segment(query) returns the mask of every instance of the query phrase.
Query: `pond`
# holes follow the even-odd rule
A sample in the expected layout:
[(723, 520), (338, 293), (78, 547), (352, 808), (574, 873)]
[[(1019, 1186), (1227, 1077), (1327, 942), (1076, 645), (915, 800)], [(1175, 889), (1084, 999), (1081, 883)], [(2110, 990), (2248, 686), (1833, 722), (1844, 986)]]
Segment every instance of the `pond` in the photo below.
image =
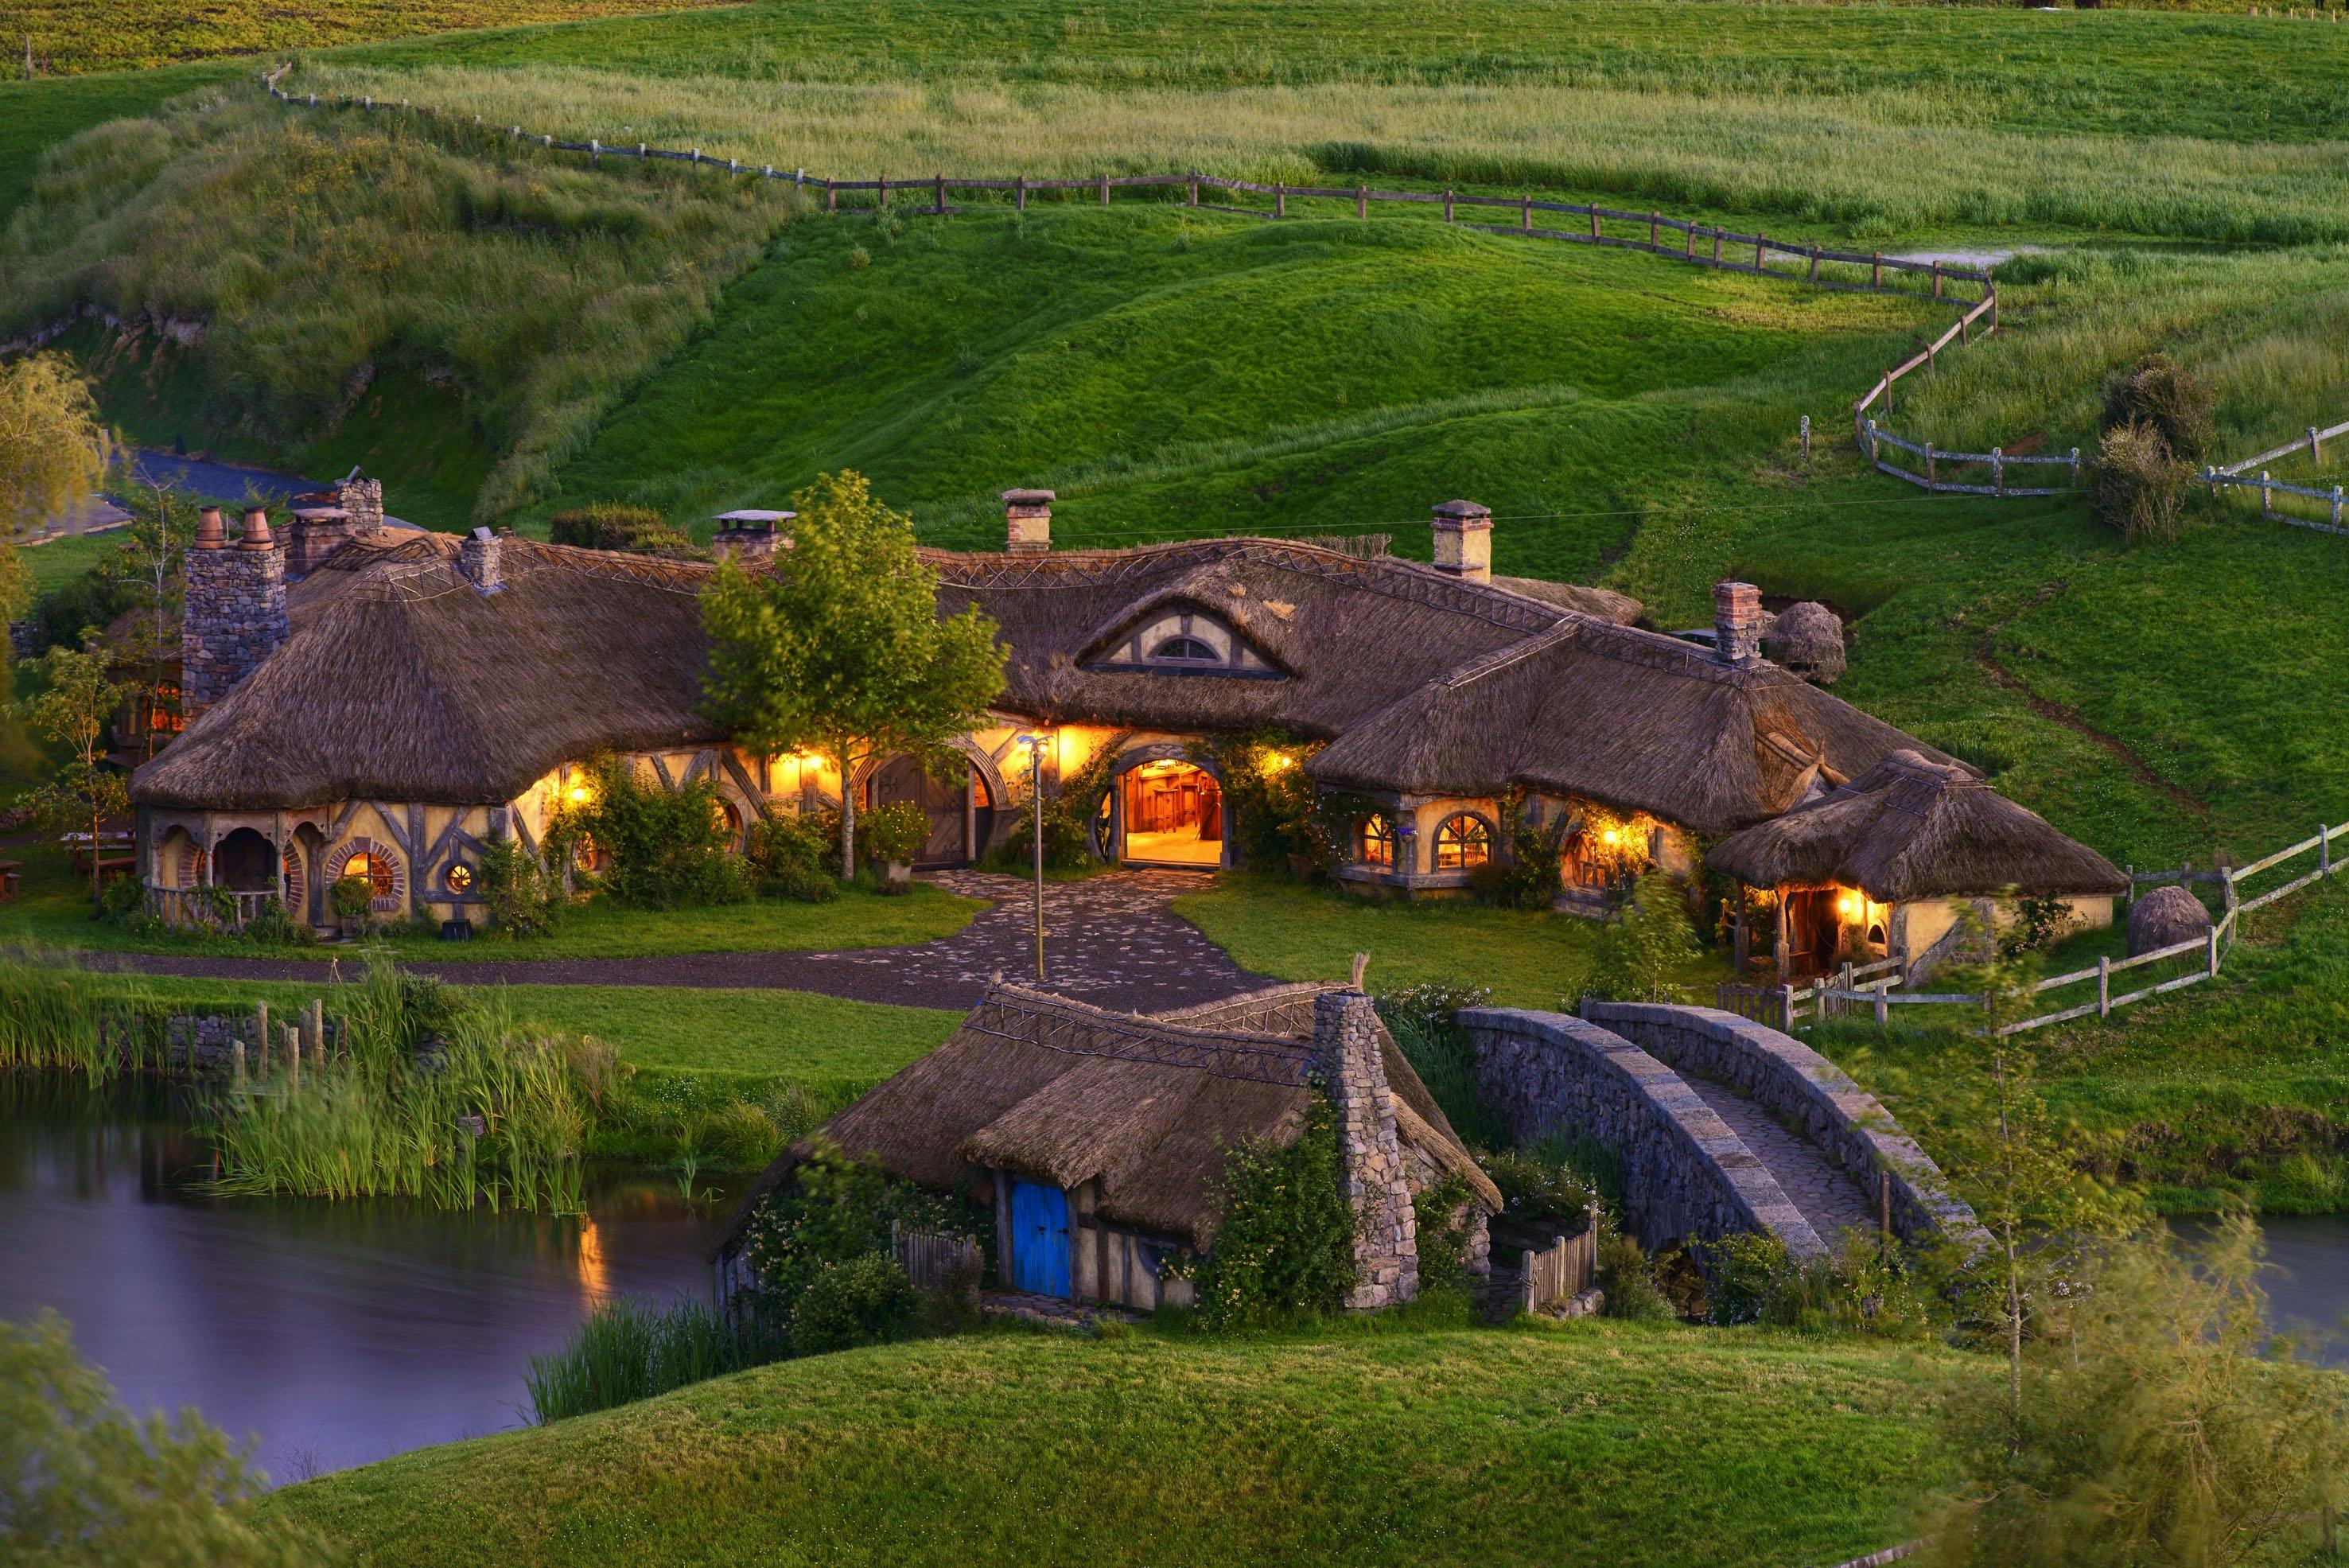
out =
[(191, 1131), (186, 1090), (132, 1081), (97, 1091), (46, 1075), (0, 1075), (0, 1318), (24, 1320), (47, 1306), (68, 1317), (83, 1356), (101, 1365), (132, 1409), (197, 1407), (208, 1420), (253, 1443), (255, 1459), (279, 1482), (523, 1423), (522, 1373), (530, 1356), (559, 1345), (594, 1303), (620, 1293), (662, 1299), (709, 1291), (704, 1253), (735, 1192), (687, 1208), (671, 1179), (591, 1174), (586, 1214), (578, 1218), (444, 1213), (405, 1203), (211, 1199), (198, 1187), (206, 1147)]

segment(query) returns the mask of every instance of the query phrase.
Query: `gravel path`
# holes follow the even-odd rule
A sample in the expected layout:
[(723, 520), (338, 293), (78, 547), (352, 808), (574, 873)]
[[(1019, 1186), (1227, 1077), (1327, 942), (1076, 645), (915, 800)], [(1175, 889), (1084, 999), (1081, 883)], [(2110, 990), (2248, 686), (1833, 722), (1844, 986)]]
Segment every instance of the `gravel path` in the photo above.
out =
[[(1032, 885), (1018, 877), (951, 870), (926, 877), (951, 892), (995, 901), (957, 935), (911, 946), (824, 952), (739, 952), (613, 959), (418, 961), (402, 967), (458, 984), (579, 984), (803, 990), (853, 1000), (957, 1010), (976, 1004), (992, 975), (1033, 981)], [(1215, 1000), (1274, 981), (1250, 973), (1166, 908), (1173, 898), (1207, 886), (1208, 873), (1135, 869), (1046, 887), (1047, 987), (1066, 996), (1123, 1010), (1151, 1012)], [(330, 961), (90, 952), (78, 960), (88, 968), (207, 978), (325, 982)]]
[(1878, 1221), (1868, 1195), (1813, 1143), (1783, 1127), (1759, 1105), (1719, 1083), (1683, 1074), (1683, 1079), (1705, 1104), (1716, 1112), (1769, 1171), (1820, 1239), (1833, 1248), (1839, 1233), (1850, 1226), (1871, 1230)]

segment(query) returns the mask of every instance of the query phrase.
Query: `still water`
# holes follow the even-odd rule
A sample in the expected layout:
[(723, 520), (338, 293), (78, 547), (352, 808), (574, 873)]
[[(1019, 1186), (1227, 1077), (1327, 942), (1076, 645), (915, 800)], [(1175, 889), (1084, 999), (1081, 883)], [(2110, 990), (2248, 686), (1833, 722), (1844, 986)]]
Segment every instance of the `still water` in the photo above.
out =
[(0, 1317), (21, 1320), (51, 1307), (72, 1321), (81, 1355), (101, 1366), (132, 1409), (197, 1407), (208, 1420), (253, 1443), (256, 1460), (281, 1482), (428, 1445), (523, 1425), (522, 1373), (531, 1355), (559, 1345), (593, 1303), (616, 1293), (663, 1298), (709, 1292), (704, 1251), (729, 1204), (726, 1196), (687, 1209), (671, 1181), (590, 1179), (587, 1215), (573, 1218), (445, 1214), (409, 1204), (209, 1199), (187, 1180), (206, 1152), (190, 1130), (184, 1092), (151, 1084), (121, 1084), (98, 1093), (52, 1079), (0, 1075)]

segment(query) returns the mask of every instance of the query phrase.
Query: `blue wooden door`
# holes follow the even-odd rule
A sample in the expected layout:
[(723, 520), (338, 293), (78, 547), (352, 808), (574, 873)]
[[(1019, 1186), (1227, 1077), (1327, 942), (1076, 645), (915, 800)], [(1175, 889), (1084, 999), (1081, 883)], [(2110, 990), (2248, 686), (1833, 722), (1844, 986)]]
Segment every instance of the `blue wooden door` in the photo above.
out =
[(1018, 1291), (1061, 1298), (1071, 1297), (1069, 1217), (1065, 1194), (1058, 1189), (1015, 1178), (1010, 1186), (1010, 1212), (1014, 1282)]

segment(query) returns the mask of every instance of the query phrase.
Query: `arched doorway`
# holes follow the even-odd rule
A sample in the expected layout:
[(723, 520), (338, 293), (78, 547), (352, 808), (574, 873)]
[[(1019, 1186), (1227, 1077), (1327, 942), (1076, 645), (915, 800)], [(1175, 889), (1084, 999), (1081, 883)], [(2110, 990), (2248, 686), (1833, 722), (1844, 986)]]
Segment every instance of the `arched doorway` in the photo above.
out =
[(1216, 868), (1225, 862), (1225, 806), (1221, 786), (1211, 773), (1181, 757), (1160, 756), (1136, 762), (1121, 772), (1113, 789), (1116, 798), (1111, 826), (1116, 839), (1114, 858), (1129, 863)]
[(277, 849), (265, 836), (250, 826), (234, 829), (220, 840), (214, 851), (213, 876), (214, 884), (240, 892), (276, 891), (279, 860)]
[(957, 757), (943, 779), (926, 772), (921, 763), (908, 754), (888, 759), (868, 777), (864, 794), (867, 808), (905, 802), (917, 805), (930, 820), (930, 832), (914, 863), (920, 867), (940, 867), (964, 865), (982, 852), (992, 837), (995, 801), (985, 773)]

